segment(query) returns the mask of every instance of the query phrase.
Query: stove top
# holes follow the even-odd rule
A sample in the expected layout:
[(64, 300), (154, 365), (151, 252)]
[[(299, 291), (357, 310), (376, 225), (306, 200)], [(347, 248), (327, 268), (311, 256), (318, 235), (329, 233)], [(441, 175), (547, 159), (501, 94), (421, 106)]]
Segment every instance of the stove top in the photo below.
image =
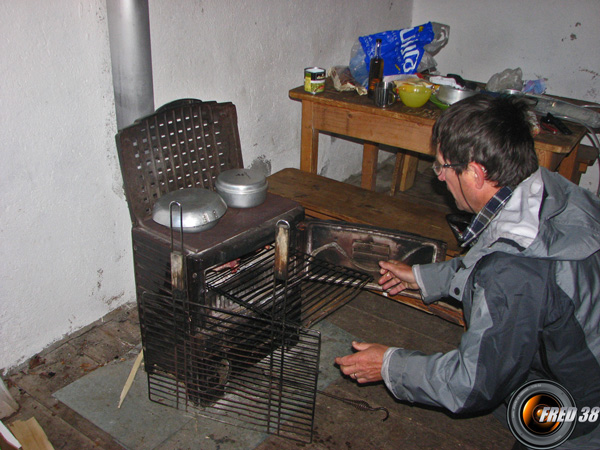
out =
[[(196, 233), (183, 233), (186, 254), (196, 254), (200, 257), (205, 253), (220, 253), (225, 255), (217, 259), (227, 258), (226, 254), (238, 257), (240, 249), (246, 247), (250, 250), (258, 247), (265, 238), (272, 240), (276, 223), (280, 220), (286, 220), (291, 224), (295, 224), (304, 219), (304, 209), (296, 202), (274, 194), (268, 193), (265, 202), (258, 206), (251, 208), (229, 208), (225, 214), (213, 228)], [(138, 226), (133, 228), (133, 233), (140, 235), (150, 235), (167, 243), (171, 243), (171, 232), (169, 228), (158, 224), (149, 217)], [(175, 229), (173, 235), (175, 248), (180, 248), (180, 231)]]

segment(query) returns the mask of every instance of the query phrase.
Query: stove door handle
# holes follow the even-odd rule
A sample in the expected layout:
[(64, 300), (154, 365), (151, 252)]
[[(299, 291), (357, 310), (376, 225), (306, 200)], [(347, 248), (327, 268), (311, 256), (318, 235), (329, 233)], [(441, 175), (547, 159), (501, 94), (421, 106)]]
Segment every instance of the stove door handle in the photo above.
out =
[(287, 280), (288, 276), (289, 243), (290, 237), (290, 223), (284, 220), (277, 221), (276, 230), (275, 244), (274, 267), (274, 275), (276, 280), (283, 281)]

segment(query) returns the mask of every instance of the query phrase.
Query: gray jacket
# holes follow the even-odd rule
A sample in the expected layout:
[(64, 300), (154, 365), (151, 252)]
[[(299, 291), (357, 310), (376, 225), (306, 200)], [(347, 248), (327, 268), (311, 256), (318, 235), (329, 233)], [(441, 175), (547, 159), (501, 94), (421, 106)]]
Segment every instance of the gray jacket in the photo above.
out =
[[(600, 251), (600, 200), (556, 174), (541, 168), (518, 186), (504, 208), (492, 221), (466, 255), (441, 263), (413, 267), (425, 303), (430, 303), (450, 295), (463, 303), (466, 328), (458, 348), (445, 354), (426, 355), (421, 352), (398, 348), (389, 349), (385, 354), (382, 375), (387, 386), (398, 399), (446, 408), (454, 413), (491, 411), (503, 404), (516, 389), (531, 379), (550, 379), (559, 383), (571, 393), (577, 406), (600, 406)], [(600, 428), (593, 424), (577, 424), (571, 439), (560, 448), (600, 448)]]

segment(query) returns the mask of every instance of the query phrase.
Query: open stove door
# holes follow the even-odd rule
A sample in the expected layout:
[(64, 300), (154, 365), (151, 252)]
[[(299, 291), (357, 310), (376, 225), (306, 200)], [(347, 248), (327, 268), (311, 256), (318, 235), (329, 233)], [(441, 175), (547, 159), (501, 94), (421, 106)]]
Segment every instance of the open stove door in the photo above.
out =
[[(421, 264), (443, 261), (446, 255), (446, 243), (414, 234), (400, 231), (344, 222), (319, 220), (320, 219), (305, 219), (299, 227), (298, 241), (302, 251), (316, 258), (322, 259), (332, 264), (367, 273), (374, 279), (365, 286), (369, 289), (383, 291), (376, 281), (380, 278), (378, 262), (384, 260), (394, 260), (403, 262), (410, 265)], [(404, 291), (403, 295), (417, 298), (421, 298), (417, 291)]]

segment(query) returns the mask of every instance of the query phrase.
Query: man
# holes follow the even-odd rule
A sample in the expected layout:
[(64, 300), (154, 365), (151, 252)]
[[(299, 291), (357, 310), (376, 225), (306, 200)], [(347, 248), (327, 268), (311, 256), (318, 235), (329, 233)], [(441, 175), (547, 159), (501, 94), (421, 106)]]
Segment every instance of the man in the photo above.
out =
[[(553, 380), (569, 391), (578, 406), (600, 407), (600, 202), (596, 197), (558, 175), (538, 166), (526, 104), (517, 100), (478, 95), (455, 104), (443, 113), (433, 128), (432, 145), (437, 151), (433, 169), (440, 180), (445, 182), (460, 209), (477, 214), (463, 235), (463, 245), (471, 248), (464, 256), (440, 263), (410, 267), (394, 261), (382, 262), (380, 284), (392, 295), (408, 288), (420, 289), (424, 303), (429, 303), (450, 296), (462, 302), (466, 327), (458, 348), (445, 354), (426, 355), (418, 351), (365, 343), (353, 343), (356, 353), (335, 359), (342, 372), (362, 383), (383, 380), (390, 391), (400, 400), (443, 407), (455, 413), (488, 412), (506, 404), (512, 393), (532, 379)], [(577, 423), (571, 436), (562, 448), (600, 448), (600, 431), (596, 423)]]

